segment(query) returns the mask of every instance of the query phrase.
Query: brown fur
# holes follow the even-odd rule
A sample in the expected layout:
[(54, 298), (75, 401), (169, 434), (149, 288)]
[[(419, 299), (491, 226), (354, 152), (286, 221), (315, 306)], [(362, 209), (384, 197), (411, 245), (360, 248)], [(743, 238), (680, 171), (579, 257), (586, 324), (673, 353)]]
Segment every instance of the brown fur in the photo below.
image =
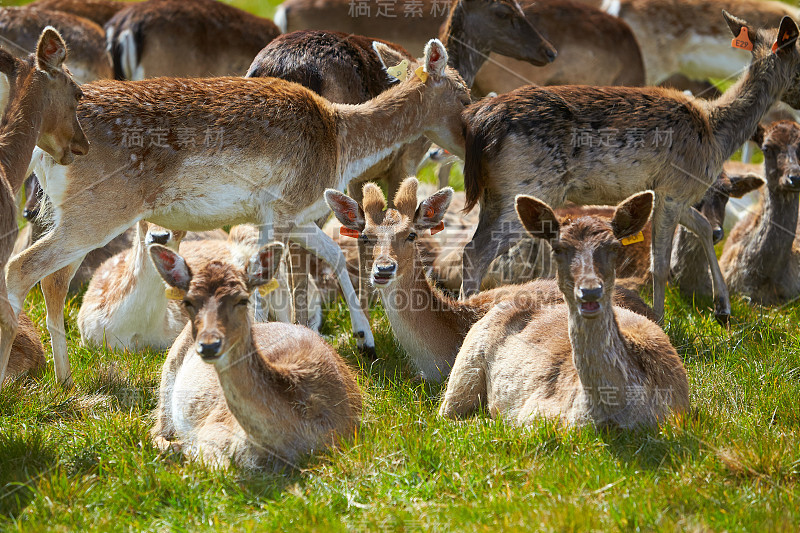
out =
[(495, 307), (471, 329), (457, 357), (439, 413), (444, 417), (468, 416), (484, 405), (493, 417), (500, 417), (516, 425), (528, 425), (538, 417), (555, 418), (568, 425), (594, 424), (627, 427), (656, 424), (665, 419), (671, 411), (681, 413), (689, 409), (688, 386), (685, 368), (665, 333), (650, 320), (612, 305), (611, 296), (615, 283), (614, 257), (621, 246), (619, 239), (637, 232), (644, 226), (652, 206), (653, 194), (648, 192), (630, 198), (620, 205), (611, 221), (584, 216), (562, 226), (547, 205), (531, 197), (517, 197), (519, 216), (533, 236), (550, 240), (558, 266), (558, 284), (567, 304), (541, 308), (531, 308), (506, 301)]
[(29, 8), (35, 8), (45, 10), (57, 11), (67, 13), (88, 19), (102, 27), (120, 10), (129, 5), (128, 2), (113, 0), (36, 0), (26, 6)]
[(12, 347), (5, 378), (4, 383), (26, 372), (30, 374), (38, 373), (46, 367), (47, 363), (40, 337), (40, 333), (27, 314), (23, 312), (19, 318), (19, 326)]
[[(253, 58), (267, 44), (281, 32), (271, 20), (254, 15), (216, 0), (149, 0), (141, 3), (133, 3), (121, 10), (107, 22), (106, 27), (117, 79), (141, 79), (162, 76), (195, 77), (243, 75)], [(135, 56), (134, 65), (127, 61), (128, 56)], [(131, 39), (123, 39), (125, 32), (130, 32)], [(130, 44), (134, 50), (127, 49)]]
[(0, 36), (18, 45), (12, 47), (6, 41), (1, 44), (19, 58), (24, 58), (35, 49), (40, 35), (46, 26), (54, 26), (65, 40), (69, 51), (69, 60), (65, 63), (77, 83), (81, 84), (98, 79), (113, 78), (113, 70), (110, 58), (105, 48), (105, 34), (102, 28), (90, 20), (71, 14), (41, 9), (35, 9), (28, 7), (16, 7), (0, 8)]
[[(490, 262), (518, 239), (519, 227), (510, 206), (513, 195), (527, 191), (558, 207), (568, 201), (580, 204), (611, 204), (637, 191), (652, 187), (656, 196), (653, 224), (654, 311), (662, 317), (673, 234), (679, 221), (699, 235), (713, 274), (716, 317), (725, 324), (730, 313), (728, 294), (713, 251), (710, 225), (691, 205), (698, 201), (722, 169), (723, 162), (750, 137), (762, 115), (779, 98), (798, 71), (797, 25), (787, 18), (779, 36), (785, 46), (775, 55), (770, 50), (777, 32), (749, 29), (755, 45), (751, 67), (727, 93), (711, 102), (663, 88), (643, 88), (564, 86), (544, 88), (529, 86), (472, 106), (465, 112), (467, 156), (465, 160), (465, 185), (469, 207), (481, 201), (480, 223), (464, 255), (464, 294), (475, 293)], [(597, 136), (601, 130), (622, 132), (622, 138), (613, 137), (614, 146), (603, 150), (590, 147), (574, 138), (584, 129)], [(643, 146), (638, 146), (625, 133), (633, 124), (643, 134)], [(732, 32), (747, 23), (728, 16)], [(671, 131), (668, 142), (656, 136), (656, 129)]]
[(166, 283), (186, 289), (185, 301), (191, 320), (170, 351), (163, 368), (156, 423), (151, 433), (158, 448), (181, 447), (188, 456), (222, 467), (232, 460), (244, 466), (296, 467), (298, 460), (352, 435), (358, 426), (361, 409), (360, 392), (352, 372), (334, 349), (313, 332), (300, 326), (275, 323), (252, 325), (247, 310), (249, 295), (258, 285), (269, 280), (277, 267), (281, 251), (272, 245), (259, 250), (250, 264), (257, 265), (247, 271), (216, 260), (193, 272), (184, 267), (175, 267), (180, 258), (166, 248), (155, 245), (150, 252)]

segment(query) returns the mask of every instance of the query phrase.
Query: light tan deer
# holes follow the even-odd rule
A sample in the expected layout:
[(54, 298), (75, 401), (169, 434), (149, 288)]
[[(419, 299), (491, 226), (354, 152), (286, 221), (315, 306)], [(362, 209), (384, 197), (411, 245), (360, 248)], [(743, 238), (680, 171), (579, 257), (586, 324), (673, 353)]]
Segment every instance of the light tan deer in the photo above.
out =
[(101, 27), (89, 20), (70, 14), (27, 7), (9, 7), (0, 9), (0, 43), (14, 55), (24, 59), (35, 49), (43, 29), (48, 26), (56, 28), (63, 37), (69, 48), (69, 58), (66, 65), (74, 80), (80, 84), (98, 79), (113, 78), (113, 70), (110, 57), (105, 48), (105, 34)]
[(619, 205), (611, 221), (585, 216), (562, 226), (552, 209), (543, 202), (528, 196), (517, 196), (516, 207), (523, 224), (533, 237), (549, 240), (558, 266), (557, 280), (567, 304), (535, 309), (511, 301), (498, 304), (470, 330), (456, 359), (439, 412), (444, 417), (468, 416), (485, 406), (491, 415), (519, 426), (531, 424), (539, 417), (558, 419), (566, 425), (610, 425), (628, 428), (659, 423), (672, 412), (683, 413), (689, 409), (688, 382), (682, 362), (665, 333), (653, 322), (639, 315), (613, 305), (611, 295), (615, 286), (615, 257), (621, 247), (620, 240), (642, 230), (650, 215), (654, 194), (648, 191), (631, 197)]
[[(68, 165), (79, 155), (87, 154), (88, 142), (76, 117), (76, 108), (82, 92), (62, 66), (67, 56), (65, 42), (54, 28), (48, 27), (42, 33), (34, 54), (24, 60), (16, 58), (6, 51), (0, 48), (0, 136), (0, 235), (0, 265), (6, 265), (18, 233), (15, 196), (19, 191), (29, 171), (32, 150), (36, 149), (64, 165)], [(22, 299), (17, 307), (13, 307), (6, 298), (6, 279), (0, 275), (0, 336), (7, 345), (0, 355), (0, 384), (4, 378), (12, 343), (17, 336), (18, 320), (22, 305)]]
[(751, 65), (735, 85), (716, 101), (706, 101), (670, 89), (568, 86), (542, 88), (530, 86), (473, 105), (465, 112), (466, 134), (465, 186), (469, 208), (481, 201), (480, 221), (472, 240), (464, 252), (463, 293), (469, 295), (477, 291), (488, 265), (517, 239), (519, 222), (510, 206), (517, 193), (532, 193), (552, 205), (563, 205), (567, 200), (579, 204), (612, 204), (637, 191), (652, 188), (655, 192), (652, 247), (654, 298), (654, 310), (659, 318), (663, 317), (665, 292), (674, 231), (679, 221), (699, 236), (712, 270), (715, 314), (720, 322), (727, 323), (730, 312), (728, 293), (714, 253), (710, 223), (691, 205), (699, 201), (721, 171), (723, 163), (752, 135), (761, 117), (797, 77), (800, 58), (796, 44), (798, 33), (796, 22), (784, 17), (778, 30), (760, 30), (724, 12), (732, 33), (737, 37), (745, 27), (753, 46)]
[[(86, 95), (78, 110), (94, 149), (72, 167), (62, 167), (41, 151), (34, 153), (34, 167), (53, 206), (55, 225), (46, 236), (8, 263), (7, 278), (11, 306), (17, 314), (29, 289), (42, 277), (57, 374), (60, 381), (69, 381), (70, 372), (63, 329), (63, 306), (69, 280), (84, 255), (142, 219), (176, 230), (199, 230), (246, 222), (260, 225), (261, 243), (275, 236), (297, 242), (334, 267), (351, 312), (351, 321), (360, 346), (374, 351), (374, 338), (346, 272), (340, 249), (313, 223), (328, 211), (322, 194), (326, 188), (342, 188), (389, 152), (424, 135), (462, 155), (460, 114), (469, 102), (469, 92), (456, 72), (447, 67), (447, 52), (437, 39), (427, 45), (424, 59), (410, 66), (409, 78), (367, 103), (353, 106), (332, 104), (300, 85), (272, 78), (155, 79), (136, 82), (103, 81), (82, 86)], [(4, 368), (12, 336), (0, 338), (0, 368)], [(135, 132), (149, 132), (148, 147), (133, 142)], [(203, 133), (211, 131), (215, 144), (204, 142)], [(97, 205), (103, 205), (103, 217), (97, 216)], [(413, 74), (421, 66), (420, 76)]]
[(189, 268), (183, 258), (167, 247), (151, 245), (150, 253), (158, 270), (169, 285), (185, 293), (184, 306), (192, 318), (170, 350), (163, 367), (155, 426), (150, 433), (160, 450), (179, 448), (188, 456), (219, 467), (232, 461), (243, 466), (261, 466), (265, 463), (277, 468), (297, 465), (298, 459), (319, 451), (353, 434), (358, 427), (361, 409), (360, 391), (352, 372), (334, 349), (318, 335), (305, 327), (280, 323), (252, 324), (247, 308), (253, 291), (270, 280), (277, 269), (283, 249), (279, 242), (262, 247), (253, 255), (246, 270), (225, 262), (213, 261), (195, 271)]
[(85, 18), (90, 20), (102, 27), (120, 10), (129, 5), (127, 1), (107, 0), (36, 0), (25, 7), (68, 13)]
[[(465, 300), (457, 300), (447, 297), (428, 280), (417, 239), (422, 233), (437, 227), (441, 222), (450, 204), (453, 192), (451, 188), (444, 188), (417, 204), (417, 179), (408, 177), (401, 186), (395, 198), (395, 208), (387, 210), (386, 198), (375, 184), (367, 183), (363, 190), (363, 207), (353, 199), (335, 190), (326, 191), (325, 198), (338, 220), (349, 230), (357, 232), (366, 246), (370, 260), (364, 265), (364, 271), (379, 294), (394, 334), (423, 379), (437, 383), (447, 376), (463, 340), (470, 328), (498, 302), (505, 300), (525, 301), (528, 306), (538, 306), (561, 302), (562, 298), (555, 283), (550, 280), (538, 280), (522, 285), (511, 285), (484, 292)], [(620, 304), (646, 315), (650, 310), (634, 292), (622, 290), (614, 297)]]
[(45, 368), (47, 363), (39, 331), (27, 314), (23, 312), (20, 316), (18, 330), (13, 342), (4, 383), (25, 373), (34, 374), (39, 372)]
[(197, 77), (243, 75), (254, 57), (265, 45), (281, 33), (271, 20), (254, 15), (216, 0), (148, 0), (130, 4), (115, 14), (105, 25), (108, 47), (111, 53), (117, 79), (138, 80), (162, 76)]
[(767, 186), (762, 191), (760, 203), (742, 220), (734, 227), (725, 245), (720, 261), (721, 269), (732, 291), (741, 294), (762, 305), (776, 305), (795, 299), (800, 293), (800, 247), (797, 242), (798, 210), (800, 191), (800, 163), (797, 158), (800, 147), (800, 126), (797, 122), (781, 121), (768, 125), (758, 137), (763, 153)]

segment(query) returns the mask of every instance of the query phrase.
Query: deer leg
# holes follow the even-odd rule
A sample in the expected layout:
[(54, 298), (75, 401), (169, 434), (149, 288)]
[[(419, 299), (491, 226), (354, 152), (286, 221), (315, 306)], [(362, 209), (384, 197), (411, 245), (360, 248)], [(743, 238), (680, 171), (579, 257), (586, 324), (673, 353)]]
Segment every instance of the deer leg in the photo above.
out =
[(730, 301), (726, 283), (720, 269), (713, 245), (712, 229), (710, 224), (706, 218), (694, 208), (690, 208), (684, 211), (680, 219), (681, 224), (694, 233), (698, 238), (702, 246), (711, 271), (712, 287), (714, 298), (715, 317), (721, 325), (728, 326), (730, 317)]
[(440, 189), (449, 186), (449, 180), (453, 163), (451, 162), (447, 162), (440, 165), (437, 172), (438, 185)]
[(467, 345), (468, 336), (457, 357), (448, 379), (446, 391), (438, 412), (440, 416), (450, 418), (462, 417), (473, 413), (487, 403), (486, 363), (481, 349), (481, 343)]
[(68, 387), (72, 387), (72, 381), (70, 365), (67, 353), (67, 344), (63, 311), (70, 281), (82, 263), (84, 255), (70, 264), (45, 277), (41, 283), (42, 291), (44, 296), (47, 314), (46, 321), (47, 328), (50, 335), (56, 376), (59, 382)]
[(290, 277), (292, 285), (292, 290), (294, 305), (294, 322), (307, 327), (309, 322), (308, 311), (308, 274), (309, 268), (305, 261), (306, 257), (302, 252), (299, 246), (295, 244), (290, 244), (289, 249), (290, 252), (287, 264), (291, 269), (291, 273)]
[(484, 218), (482, 210), (480, 220), (471, 241), (465, 246), (462, 258), (462, 279), (461, 298), (467, 297), (479, 292), (482, 281), (492, 261), (499, 255), (504, 253), (525, 234), (524, 233), (514, 211), (492, 219)]
[(663, 322), (666, 286), (668, 281), (673, 238), (683, 206), (678, 203), (665, 198), (660, 194), (656, 192), (652, 221), (651, 253), (652, 259), (653, 283), (653, 310), (659, 322)]
[(352, 327), (359, 347), (370, 355), (374, 355), (375, 342), (370, 327), (369, 320), (362, 309), (346, 268), (346, 261), (341, 250), (331, 238), (320, 229), (314, 223), (299, 225), (293, 228), (289, 236), (291, 240), (297, 243), (326, 262), (334, 269), (350, 311)]
[[(365, 271), (367, 258), (365, 246), (359, 238), (357, 243), (358, 255), (358, 294), (359, 304), (362, 310), (367, 311), (369, 308), (369, 298), (371, 290), (369, 282), (369, 276)], [(363, 199), (363, 186), (368, 180), (355, 179), (348, 184), (348, 195), (362, 206)]]

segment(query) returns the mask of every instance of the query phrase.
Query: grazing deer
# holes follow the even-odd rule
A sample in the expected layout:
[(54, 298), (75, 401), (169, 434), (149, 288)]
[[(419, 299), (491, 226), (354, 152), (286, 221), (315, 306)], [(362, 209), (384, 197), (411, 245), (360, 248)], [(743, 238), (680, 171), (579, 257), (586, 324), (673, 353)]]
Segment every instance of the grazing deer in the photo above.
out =
[(530, 424), (540, 417), (559, 419), (564, 425), (586, 425), (632, 427), (658, 424), (671, 412), (682, 413), (689, 409), (688, 382), (682, 362), (666, 334), (652, 321), (612, 304), (611, 294), (615, 286), (615, 257), (621, 248), (620, 239), (634, 235), (643, 229), (651, 213), (654, 194), (648, 191), (628, 198), (619, 205), (611, 221), (594, 217), (582, 217), (562, 225), (548, 204), (529, 196), (517, 196), (516, 207), (523, 225), (533, 237), (549, 240), (557, 266), (557, 280), (566, 304), (534, 309), (509, 301), (498, 304), (470, 330), (456, 359), (439, 412), (443, 416), (454, 418), (469, 415), (485, 406), (491, 415), (520, 426)]
[(800, 189), (800, 164), (797, 159), (800, 148), (800, 126), (797, 122), (782, 121), (770, 124), (758, 137), (764, 156), (766, 187), (762, 192), (760, 204), (734, 227), (725, 245), (720, 261), (721, 269), (732, 291), (741, 294), (762, 305), (774, 305), (784, 303), (800, 296), (800, 249), (796, 243)]
[(270, 280), (277, 269), (283, 249), (281, 243), (274, 243), (257, 250), (245, 269), (220, 261), (213, 261), (196, 270), (189, 267), (182, 257), (164, 246), (152, 245), (150, 251), (154, 264), (167, 284), (185, 294), (183, 304), (191, 319), (171, 348), (163, 367), (156, 423), (150, 434), (162, 452), (179, 446), (187, 456), (218, 466), (225, 466), (231, 460), (243, 466), (260, 466), (267, 462), (275, 467), (295, 466), (299, 458), (323, 449), (353, 434), (358, 427), (361, 409), (361, 396), (353, 373), (333, 348), (318, 335), (305, 327), (280, 323), (251, 323), (248, 306), (252, 292)]
[[(0, 265), (7, 265), (18, 231), (16, 216), (17, 211), (15, 198), (28, 174), (32, 151), (37, 150), (63, 165), (71, 164), (77, 155), (87, 154), (88, 142), (76, 116), (76, 108), (82, 95), (81, 90), (70, 77), (63, 64), (67, 57), (66, 45), (57, 31), (48, 26), (42, 33), (36, 48), (36, 53), (23, 60), (0, 48), (0, 144), (0, 251)], [(13, 339), (17, 337), (18, 319), (22, 306), (22, 298), (15, 308), (7, 299), (6, 279), (0, 275), (0, 336), (4, 345), (0, 357), (0, 385), (3, 381)]]
[[(481, 201), (480, 220), (473, 239), (464, 250), (463, 294), (475, 294), (489, 264), (515, 241), (519, 225), (512, 208), (514, 194), (532, 192), (553, 206), (569, 201), (580, 204), (612, 204), (627, 195), (650, 188), (655, 191), (652, 244), (654, 311), (662, 319), (673, 235), (679, 221), (699, 236), (712, 270), (715, 311), (718, 320), (726, 324), (730, 313), (729, 298), (712, 245), (710, 224), (691, 205), (699, 201), (721, 171), (723, 163), (753, 133), (762, 115), (781, 95), (797, 75), (800, 58), (796, 45), (799, 28), (789, 17), (783, 19), (778, 31), (760, 30), (724, 12), (726, 21), (734, 35), (748, 34), (753, 49), (751, 66), (735, 85), (716, 101), (701, 100), (672, 89), (644, 88), (565, 86), (543, 88), (530, 86), (470, 106), (464, 114), (466, 137), (465, 184), (469, 208)], [(608, 148), (591, 146), (603, 141)]]
[(551, 64), (539, 67), (523, 63), (513, 58), (511, 54), (492, 54), (489, 59), (481, 68), (475, 80), (474, 94), (486, 94), (491, 91), (504, 94), (526, 84), (551, 85), (562, 85), (566, 84), (606, 86), (620, 85), (627, 86), (641, 86), (645, 84), (645, 68), (636, 38), (628, 25), (623, 21), (596, 8), (568, 0), (541, 2), (526, 0), (520, 2), (526, 17), (535, 24), (558, 51), (558, 59)]
[[(360, 347), (374, 351), (374, 338), (346, 272), (340, 249), (313, 223), (327, 211), (322, 192), (328, 188), (341, 188), (387, 154), (425, 134), (439, 144), (463, 155), (461, 113), (469, 102), (469, 92), (456, 72), (447, 67), (447, 52), (437, 39), (427, 45), (420, 72), (366, 103), (353, 106), (333, 104), (300, 85), (273, 78), (154, 79), (135, 82), (105, 81), (83, 85), (85, 96), (78, 110), (93, 144), (92, 152), (72, 167), (62, 167), (39, 150), (33, 156), (33, 167), (53, 204), (54, 228), (33, 246), (14, 258), (7, 267), (10, 306), (18, 313), (29, 289), (42, 277), (51, 338), (59, 381), (69, 381), (70, 372), (63, 326), (63, 309), (68, 282), (84, 255), (142, 219), (176, 230), (201, 230), (250, 221), (260, 226), (260, 244), (274, 236), (295, 241), (334, 267), (350, 310), (352, 324)], [(132, 131), (150, 132), (151, 147), (131, 142)], [(0, 354), (7, 358), (11, 337), (0, 336)], [(204, 143), (202, 133), (210, 130), (215, 143)], [(96, 216), (97, 205), (103, 205), (103, 217)]]
[(129, 5), (129, 3), (124, 1), (110, 0), (36, 0), (25, 7), (30, 8), (63, 12), (82, 17), (90, 20), (102, 27), (120, 10)]
[(254, 15), (216, 0), (148, 0), (130, 4), (116, 13), (106, 24), (107, 44), (112, 56), (116, 79), (136, 80), (163, 76), (186, 77), (201, 77), (242, 75), (259, 50), (281, 33), (271, 20)]
[[(505, 286), (462, 300), (453, 300), (435, 288), (426, 275), (420, 248), (415, 244), (422, 233), (439, 226), (451, 202), (453, 190), (448, 187), (437, 192), (418, 204), (416, 200), (418, 181), (409, 177), (401, 186), (395, 198), (395, 208), (386, 210), (386, 199), (377, 184), (364, 184), (362, 204), (331, 188), (325, 192), (325, 199), (336, 217), (346, 229), (357, 233), (366, 246), (370, 260), (362, 267), (381, 296), (385, 310), (395, 336), (425, 380), (439, 382), (448, 375), (463, 340), (470, 328), (498, 302), (506, 300), (522, 300), (533, 306), (562, 302), (562, 298), (556, 285), (551, 280), (538, 280), (522, 285)], [(630, 291), (621, 291), (614, 297), (620, 304), (645, 314), (650, 311), (636, 294)]]
[(15, 56), (24, 59), (35, 49), (43, 29), (48, 26), (56, 28), (62, 36), (69, 48), (69, 60), (65, 63), (74, 80), (80, 84), (98, 79), (113, 78), (113, 70), (110, 58), (105, 49), (105, 35), (101, 27), (89, 20), (71, 14), (25, 7), (0, 8), (0, 35), (3, 39), (2, 44)]

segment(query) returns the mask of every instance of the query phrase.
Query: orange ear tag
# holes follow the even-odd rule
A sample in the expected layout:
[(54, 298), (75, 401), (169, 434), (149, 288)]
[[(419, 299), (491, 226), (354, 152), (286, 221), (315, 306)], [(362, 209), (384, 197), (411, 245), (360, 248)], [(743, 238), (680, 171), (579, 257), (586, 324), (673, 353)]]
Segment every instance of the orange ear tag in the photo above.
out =
[(415, 71), (415, 75), (424, 83), (427, 81), (428, 77), (428, 73), (426, 72), (425, 71), (423, 66), (419, 66)]
[(176, 287), (169, 287), (165, 289), (165, 295), (167, 299), (174, 300), (183, 300), (185, 295), (185, 291)]
[(274, 278), (267, 283), (258, 287), (258, 291), (261, 297), (265, 297), (279, 287), (279, 282)]
[[(753, 45), (749, 37), (747, 27), (743, 26), (740, 31), (739, 35), (731, 40), (731, 47), (752, 51), (753, 49)], [(773, 51), (775, 49), (773, 46)]]
[(641, 231), (634, 235), (623, 238), (620, 242), (625, 246), (626, 246), (640, 242), (643, 242), (644, 240), (643, 232)]
[(360, 232), (357, 230), (352, 229), (344, 227), (340, 227), (340, 235), (343, 236), (354, 238), (358, 238), (360, 236)]
[(435, 235), (435, 234), (444, 230), (445, 226), (445, 225), (444, 221), (441, 221), (438, 225), (432, 228), (431, 229), (431, 235)]

